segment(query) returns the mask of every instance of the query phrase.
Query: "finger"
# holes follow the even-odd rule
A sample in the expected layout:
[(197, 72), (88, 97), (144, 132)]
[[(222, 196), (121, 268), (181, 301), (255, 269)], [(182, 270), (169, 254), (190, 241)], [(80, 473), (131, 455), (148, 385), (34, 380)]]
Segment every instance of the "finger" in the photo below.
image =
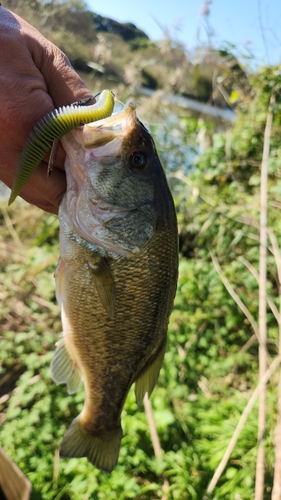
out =
[(45, 162), (42, 162), (38, 167), (29, 180), (28, 184), (23, 189), (20, 196), (28, 202), (33, 204), (46, 211), (57, 214), (60, 203), (66, 189), (66, 177), (64, 172), (56, 168), (53, 169), (50, 179), (47, 176), (47, 166)]

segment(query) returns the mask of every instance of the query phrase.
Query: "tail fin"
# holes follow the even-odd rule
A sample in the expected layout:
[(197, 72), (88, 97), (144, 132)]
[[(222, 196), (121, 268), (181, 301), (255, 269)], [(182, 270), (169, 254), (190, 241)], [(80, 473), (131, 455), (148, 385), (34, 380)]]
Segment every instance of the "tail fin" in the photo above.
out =
[(60, 448), (60, 454), (61, 458), (75, 458), (85, 457), (96, 467), (102, 471), (109, 473), (114, 469), (117, 463), (119, 454), (121, 440), (123, 435), (121, 426), (115, 430), (102, 437), (95, 436), (84, 430), (81, 425), (80, 416), (74, 419), (70, 427), (64, 436)]

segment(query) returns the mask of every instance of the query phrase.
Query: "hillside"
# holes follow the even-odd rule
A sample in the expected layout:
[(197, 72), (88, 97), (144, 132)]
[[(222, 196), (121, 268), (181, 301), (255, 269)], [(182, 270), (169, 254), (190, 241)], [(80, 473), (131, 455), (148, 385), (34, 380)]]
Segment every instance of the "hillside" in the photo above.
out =
[(112, 19), (103, 17), (88, 10), (83, 1), (41, 2), (37, 0), (6, 0), (4, 6), (19, 14), (33, 25), (66, 53), (75, 69), (82, 74), (88, 85), (97, 87), (108, 84), (114, 89), (124, 87), (135, 89), (143, 86), (155, 90), (162, 90), (169, 93), (184, 96), (221, 107), (234, 106), (237, 92), (248, 90), (247, 78), (236, 58), (227, 50), (217, 50), (212, 47), (199, 47), (191, 54), (180, 44), (164, 36), (162, 40), (156, 43), (150, 40), (145, 33), (132, 23), (120, 23)]

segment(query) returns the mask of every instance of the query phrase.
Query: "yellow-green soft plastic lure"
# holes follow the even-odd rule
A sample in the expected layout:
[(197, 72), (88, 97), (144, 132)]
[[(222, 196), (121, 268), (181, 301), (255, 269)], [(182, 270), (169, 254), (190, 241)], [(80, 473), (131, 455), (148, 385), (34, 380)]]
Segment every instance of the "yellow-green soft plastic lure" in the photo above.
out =
[(77, 126), (83, 125), (89, 123), (105, 118), (111, 115), (114, 107), (114, 94), (109, 90), (103, 90), (99, 96), (97, 102), (93, 105), (89, 106), (73, 104), (68, 106), (64, 106), (57, 109), (43, 117), (35, 126), (29, 136), (21, 155), (17, 168), (8, 205), (11, 205), (15, 199), (20, 193), (34, 171), (46, 154), (51, 148), (53, 142), (61, 138)]

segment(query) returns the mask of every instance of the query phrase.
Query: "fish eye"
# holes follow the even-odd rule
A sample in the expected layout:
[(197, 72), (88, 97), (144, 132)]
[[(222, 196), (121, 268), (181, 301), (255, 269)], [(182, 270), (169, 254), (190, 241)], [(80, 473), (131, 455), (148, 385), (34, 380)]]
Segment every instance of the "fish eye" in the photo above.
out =
[(139, 170), (144, 170), (146, 167), (148, 162), (148, 158), (146, 154), (142, 151), (138, 150), (134, 150), (130, 155), (129, 160), (130, 166)]

